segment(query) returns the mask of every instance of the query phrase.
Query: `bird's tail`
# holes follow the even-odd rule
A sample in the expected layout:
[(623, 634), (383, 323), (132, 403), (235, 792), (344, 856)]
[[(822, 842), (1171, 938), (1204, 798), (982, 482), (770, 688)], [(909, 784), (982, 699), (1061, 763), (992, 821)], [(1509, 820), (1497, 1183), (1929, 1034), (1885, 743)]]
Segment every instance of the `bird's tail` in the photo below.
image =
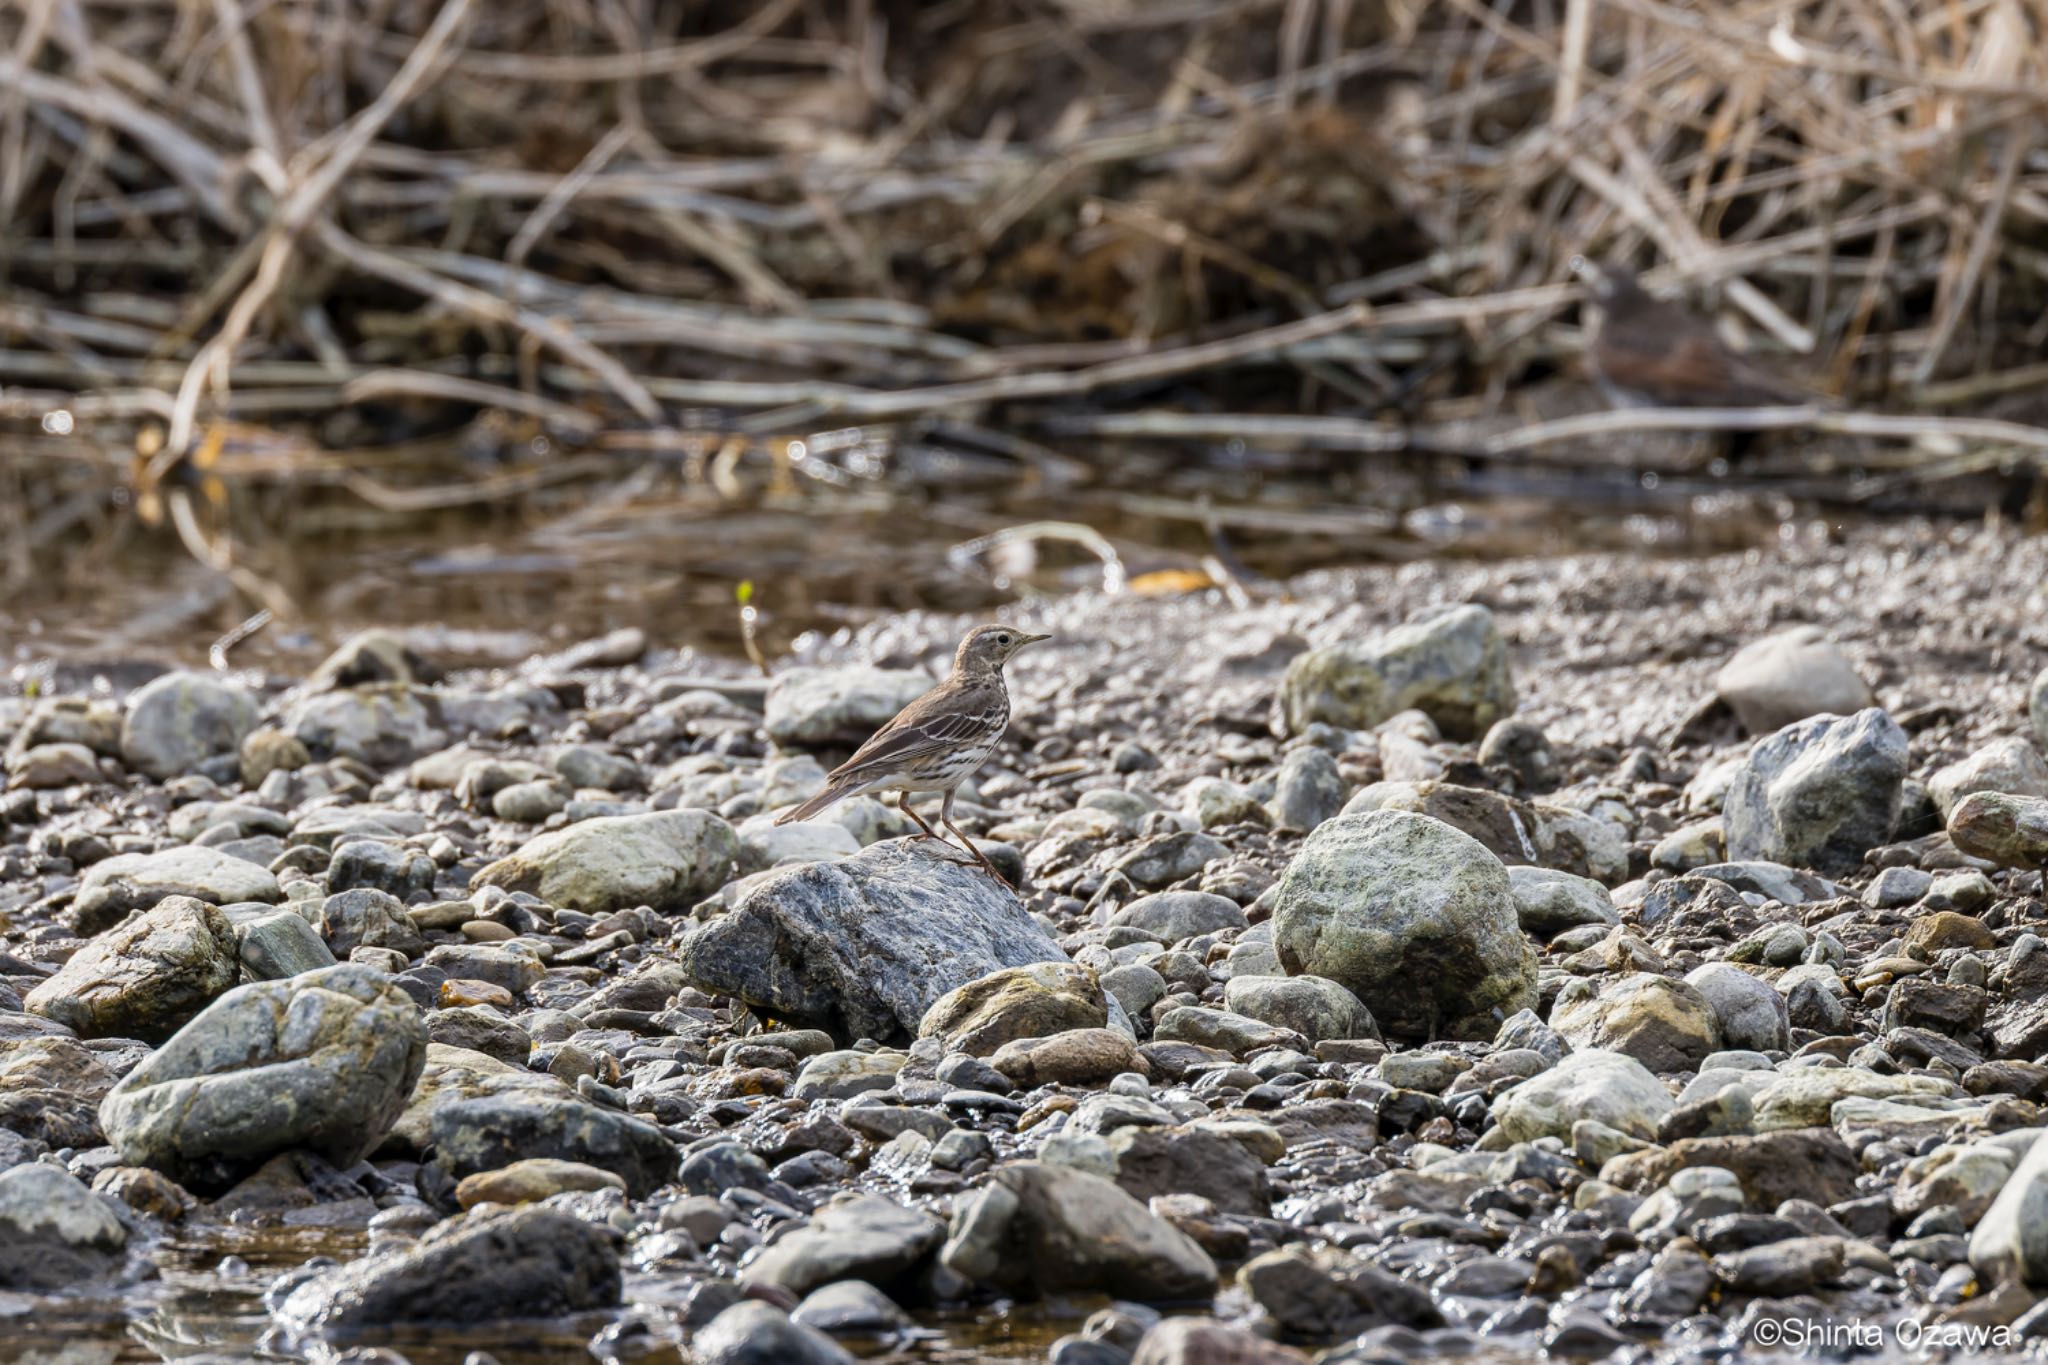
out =
[(823, 790), (799, 806), (778, 816), (773, 823), (777, 826), (808, 819), (820, 813), (853, 792), (857, 783), (830, 782)]

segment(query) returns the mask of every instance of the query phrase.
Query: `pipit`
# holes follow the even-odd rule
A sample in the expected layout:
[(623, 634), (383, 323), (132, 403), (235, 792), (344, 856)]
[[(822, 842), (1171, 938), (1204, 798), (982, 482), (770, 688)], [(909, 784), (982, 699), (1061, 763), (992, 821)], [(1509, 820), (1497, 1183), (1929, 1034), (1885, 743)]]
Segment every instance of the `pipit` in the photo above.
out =
[(952, 823), (951, 812), (958, 786), (987, 760), (1001, 740), (1010, 720), (1010, 704), (1002, 666), (1021, 649), (1051, 637), (996, 624), (972, 629), (958, 647), (950, 676), (905, 708), (829, 775), (822, 792), (776, 819), (777, 825), (808, 819), (850, 796), (892, 791), (898, 794), (898, 807), (924, 831), (920, 837), (945, 841), (911, 806), (912, 795), (944, 793), (939, 820), (989, 874), (1008, 887), (1008, 883), (967, 836)]
[(1711, 322), (1677, 303), (1658, 299), (1644, 290), (1626, 267), (1574, 257), (1572, 267), (1587, 280), (1601, 316), (1590, 332), (1586, 355), (1589, 370), (1610, 403), (1617, 407), (1746, 407), (1829, 404), (1829, 400), (1727, 347)]

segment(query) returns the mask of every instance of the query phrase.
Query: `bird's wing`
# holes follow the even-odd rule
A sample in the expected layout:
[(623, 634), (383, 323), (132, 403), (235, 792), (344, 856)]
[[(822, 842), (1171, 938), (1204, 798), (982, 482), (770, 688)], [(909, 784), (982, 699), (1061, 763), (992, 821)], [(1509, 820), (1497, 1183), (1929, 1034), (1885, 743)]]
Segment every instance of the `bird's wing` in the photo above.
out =
[(1599, 368), (1609, 383), (1652, 397), (1662, 405), (1738, 407), (1820, 402), (1821, 396), (1729, 349), (1709, 322), (1669, 304), (1662, 304), (1607, 332), (1600, 347)]
[(1610, 383), (1651, 396), (1662, 403), (1686, 406), (1747, 406), (1808, 403), (1816, 399), (1781, 377), (1728, 350), (1716, 337), (1708, 333), (1691, 332), (1657, 349), (1640, 351), (1607, 347), (1600, 358), (1601, 368)]
[(1006, 699), (993, 688), (956, 689), (940, 686), (915, 701), (867, 741), (830, 776), (835, 780), (858, 772), (891, 770), (983, 739), (1007, 719)]

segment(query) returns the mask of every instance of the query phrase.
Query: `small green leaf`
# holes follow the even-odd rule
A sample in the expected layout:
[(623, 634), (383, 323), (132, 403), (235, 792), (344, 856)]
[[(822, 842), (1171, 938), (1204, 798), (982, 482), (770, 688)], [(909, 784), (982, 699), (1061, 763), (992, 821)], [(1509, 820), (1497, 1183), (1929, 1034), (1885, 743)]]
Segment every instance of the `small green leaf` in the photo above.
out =
[(743, 606), (750, 602), (754, 593), (754, 585), (751, 579), (740, 581), (735, 590), (737, 602)]

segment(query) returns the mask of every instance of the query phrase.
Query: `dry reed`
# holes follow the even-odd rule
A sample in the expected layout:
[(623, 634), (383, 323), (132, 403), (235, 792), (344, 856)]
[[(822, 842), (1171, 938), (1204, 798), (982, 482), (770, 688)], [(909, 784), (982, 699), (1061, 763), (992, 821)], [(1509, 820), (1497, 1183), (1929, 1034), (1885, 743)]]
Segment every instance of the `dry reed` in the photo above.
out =
[[(25, 496), (0, 529), (38, 547), (108, 514), (113, 489), (226, 568), (234, 559), (213, 508), (246, 484), (330, 485), (382, 507), (494, 498), (660, 453), (723, 488), (741, 464), (843, 478), (819, 432), (944, 430), (1045, 470), (1087, 457), (1082, 439), (1239, 439), (1288, 447), (1540, 456), (1558, 439), (1683, 419), (1621, 415), (1524, 431), (1512, 394), (1572, 365), (1570, 254), (1654, 263), (1652, 286), (1687, 288), (1881, 422), (1827, 414), (1732, 415), (1729, 425), (1810, 427), (1930, 446), (1931, 471), (2042, 457), (2041, 347), (2048, 341), (2048, 75), (2041, 0), (1755, 0), (1695, 7), (1664, 0), (774, 0), (747, 4), (631, 0), (3, 0), (0, 9), (0, 445)], [(458, 430), (493, 433), (521, 469), (417, 488), (419, 437)]]

